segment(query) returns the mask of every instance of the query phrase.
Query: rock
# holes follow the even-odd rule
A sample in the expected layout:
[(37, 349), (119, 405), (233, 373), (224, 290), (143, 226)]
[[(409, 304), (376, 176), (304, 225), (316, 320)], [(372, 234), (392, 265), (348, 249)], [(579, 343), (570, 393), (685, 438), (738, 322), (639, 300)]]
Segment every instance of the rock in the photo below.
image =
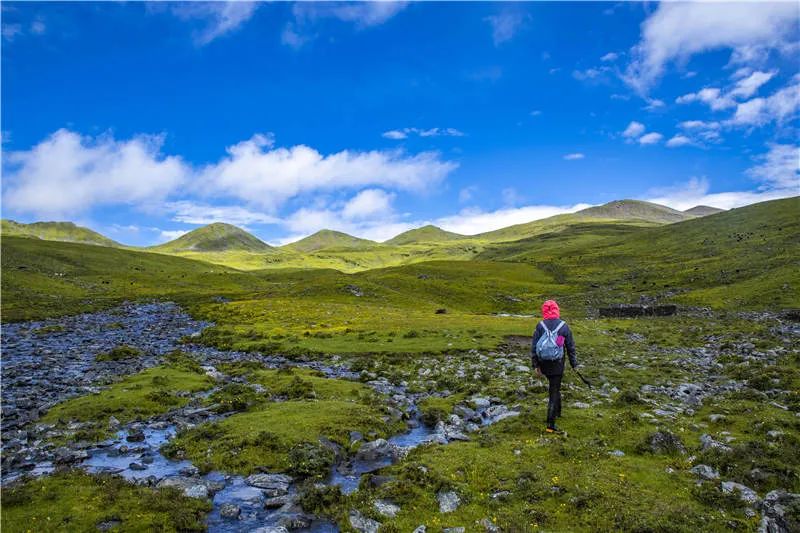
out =
[(144, 465), (136, 462), (133, 462), (129, 464), (129, 469), (137, 471), (142, 471), (147, 469), (147, 466)]
[(220, 508), (220, 515), (224, 518), (232, 519), (236, 519), (240, 516), (241, 510), (239, 506), (229, 503), (225, 503)]
[(59, 465), (71, 465), (87, 459), (90, 455), (84, 450), (72, 450), (66, 447), (62, 447), (55, 450), (55, 456), (53, 459), (53, 463)]
[(465, 527), (452, 527), (448, 528), (443, 528), (443, 533), (465, 533), (466, 529)]
[(292, 513), (281, 516), (278, 524), (290, 530), (309, 528), (313, 520), (310, 516), (300, 513)]
[(741, 500), (742, 501), (748, 504), (755, 504), (759, 502), (759, 498), (756, 492), (752, 489), (739, 483), (730, 481), (722, 482), (721, 487), (722, 491), (726, 493), (731, 493), (738, 492)]
[(264, 490), (266, 495), (269, 497), (281, 496), (286, 494), (292, 481), (290, 476), (282, 474), (277, 474), (259, 473), (248, 476), (245, 480), (245, 484)]
[(349, 516), (349, 523), (354, 529), (360, 533), (378, 533), (381, 523), (366, 517), (356, 510), (351, 510)]
[(426, 527), (425, 525), (421, 525), (414, 529), (412, 533), (426, 533), (427, 528)]
[(610, 317), (625, 318), (645, 316), (669, 316), (674, 315), (677, 311), (677, 305), (655, 305), (655, 306), (635, 304), (622, 304), (598, 309), (599, 317)]
[(499, 533), (501, 529), (488, 518), (482, 518), (478, 523), (478, 525), (482, 526), (487, 533)]
[(282, 507), (288, 504), (294, 503), (296, 497), (289, 494), (285, 494), (285, 495), (268, 498), (264, 500), (264, 507), (268, 509), (273, 509)]
[(358, 286), (354, 285), (346, 285), (344, 288), (345, 290), (354, 296), (358, 297), (362, 297), (364, 294), (363, 292)]
[(625, 453), (623, 451), (619, 450), (614, 450), (609, 452), (608, 451), (609, 455), (616, 457), (621, 457), (625, 456)]
[(473, 407), (479, 410), (487, 408), (491, 405), (491, 401), (487, 398), (478, 396), (475, 396), (469, 400)]
[(356, 454), (356, 459), (363, 461), (372, 462), (391, 457), (394, 448), (384, 439), (378, 439), (373, 441), (367, 442), (361, 446)]
[(587, 403), (581, 402), (572, 402), (571, 406), (578, 409), (586, 409), (591, 407), (591, 405)]
[(710, 449), (715, 449), (724, 452), (731, 452), (733, 448), (717, 441), (707, 434), (703, 434), (700, 438), (702, 451), (706, 451)]
[(376, 511), (383, 516), (390, 518), (394, 518), (400, 512), (401, 508), (397, 505), (390, 501), (381, 499), (383, 500), (376, 500), (373, 505)]
[(119, 420), (115, 417), (113, 415), (109, 417), (109, 421), (108, 424), (109, 428), (114, 429), (118, 428), (121, 424)]
[(699, 477), (706, 480), (712, 480), (719, 479), (719, 472), (715, 470), (711, 467), (703, 464), (699, 464), (691, 468), (690, 471), (695, 474)]
[(178, 471), (181, 476), (191, 477), (199, 475), (199, 468), (193, 465), (191, 465), (182, 468)]
[(121, 525), (123, 523), (119, 520), (112, 519), (102, 522), (101, 522), (96, 525), (96, 529), (99, 531), (109, 531)]
[(647, 444), (651, 452), (657, 454), (672, 454), (677, 453), (684, 454), (686, 453), (686, 449), (679, 437), (668, 431), (657, 431), (649, 436), (647, 440)]
[(289, 531), (286, 527), (282, 526), (264, 526), (251, 530), (250, 533), (289, 533)]
[(225, 378), (225, 374), (220, 372), (213, 366), (202, 366), (203, 372), (204, 370), (205, 375), (216, 381), (221, 380)]
[(461, 500), (457, 493), (453, 491), (442, 491), (437, 494), (437, 499), (441, 513), (447, 513), (455, 511), (459, 507)]
[(141, 430), (133, 430), (127, 435), (126, 440), (129, 442), (143, 442), (145, 439), (145, 433)]
[(157, 488), (173, 487), (182, 491), (185, 496), (204, 499), (209, 497), (209, 491), (203, 479), (198, 478), (176, 477), (168, 477), (157, 483)]
[(789, 493), (784, 490), (773, 490), (767, 494), (761, 504), (763, 514), (759, 529), (759, 533), (789, 533), (800, 530), (800, 494), (794, 493)]

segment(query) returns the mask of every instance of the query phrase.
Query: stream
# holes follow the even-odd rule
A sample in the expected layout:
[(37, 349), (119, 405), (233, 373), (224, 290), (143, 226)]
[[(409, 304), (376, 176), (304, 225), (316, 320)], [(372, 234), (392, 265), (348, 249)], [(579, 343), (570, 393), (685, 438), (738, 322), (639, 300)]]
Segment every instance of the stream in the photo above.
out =
[[(305, 514), (295, 502), (297, 490), (291, 478), (273, 474), (275, 486), (260, 487), (250, 478), (215, 471), (202, 476), (189, 460), (172, 460), (161, 454), (160, 449), (179, 429), (225, 417), (196, 405), (209, 391), (196, 394), (186, 407), (121, 427), (114, 438), (97, 444), (73, 443), (70, 447), (53, 449), (43, 444), (43, 438), (57, 436), (52, 426), (36, 425), (39, 415), (57, 403), (77, 395), (97, 392), (101, 386), (160, 362), (161, 355), (178, 348), (198, 358), (210, 374), (216, 373), (215, 365), (228, 361), (256, 360), (268, 367), (294, 365), (317, 369), (332, 378), (356, 380), (360, 375), (344, 367), (327, 366), (318, 362), (294, 363), (281, 357), (221, 350), (203, 346), (180, 343), (182, 338), (195, 336), (211, 324), (196, 321), (172, 303), (125, 304), (112, 310), (52, 320), (4, 325), (2, 339), (2, 389), (3, 411), (2, 472), (4, 485), (27, 476), (47, 475), (60, 465), (78, 466), (90, 472), (117, 474), (132, 482), (149, 486), (176, 486), (189, 496), (210, 498), (214, 507), (207, 519), (209, 532), (228, 533), (252, 531), (263, 527), (265, 531), (283, 531), (280, 526), (295, 531), (321, 533), (338, 531), (336, 524)], [(467, 440), (465, 433), (519, 413), (486, 398), (476, 407), (472, 423), (440, 422), (434, 429), (421, 424), (416, 404), (422, 395), (407, 393), (404, 388), (380, 378), (366, 383), (400, 407), (408, 421), (408, 431), (385, 440), (368, 443), (376, 452), (334, 465), (326, 484), (339, 486), (344, 494), (356, 491), (362, 475), (392, 464), (412, 448), (426, 442), (448, 443), (453, 440)], [(144, 355), (132, 361), (95, 362), (95, 356), (123, 343), (139, 348)]]

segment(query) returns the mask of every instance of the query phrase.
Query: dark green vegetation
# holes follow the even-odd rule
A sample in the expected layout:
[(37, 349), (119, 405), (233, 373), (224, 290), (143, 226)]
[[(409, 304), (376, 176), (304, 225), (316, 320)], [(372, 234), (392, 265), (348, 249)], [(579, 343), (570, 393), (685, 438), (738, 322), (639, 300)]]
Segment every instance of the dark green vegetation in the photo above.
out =
[[(165, 451), (168, 455), (186, 457), (203, 470), (220, 470), (245, 474), (253, 473), (258, 466), (273, 471), (287, 471), (295, 475), (325, 477), (329, 471), (333, 460), (333, 452), (318, 443), (322, 437), (348, 448), (350, 431), (358, 431), (373, 438), (386, 437), (403, 430), (404, 424), (385, 422), (380, 400), (370, 388), (358, 383), (327, 378), (316, 372), (298, 369), (278, 370), (259, 369), (248, 366), (231, 365), (225, 369), (234, 374), (247, 375), (249, 382), (266, 386), (267, 395), (232, 405), (242, 411), (218, 422), (209, 423), (181, 433), (166, 446)], [(287, 401), (269, 402), (265, 397), (270, 395)], [(248, 392), (230, 391), (239, 398), (247, 397)], [(211, 397), (212, 402), (223, 399)]]
[[(748, 517), (745, 504), (720, 490), (718, 481), (698, 482), (689, 469), (702, 463), (720, 472), (720, 480), (742, 483), (763, 496), (772, 489), (800, 492), (800, 421), (800, 363), (795, 340), (771, 312), (800, 307), (800, 199), (792, 198), (699, 217), (631, 202), (613, 203), (598, 210), (539, 221), (474, 238), (438, 238), (435, 229), (420, 231), (402, 244), (362, 243), (351, 249), (323, 246), (310, 253), (281, 249), (262, 254), (229, 250), (195, 256), (258, 263), (275, 258), (269, 269), (244, 271), (168, 255), (10, 237), (3, 239), (3, 321), (107, 307), (123, 299), (162, 298), (184, 303), (194, 316), (216, 322), (198, 340), (222, 348), (329, 360), (336, 354), (367, 380), (379, 378), (406, 384), (409, 392), (435, 394), (418, 403), (426, 423), (446, 420), (475, 394), (497, 398), (522, 414), (473, 433), (469, 442), (419, 447), (401, 462), (380, 472), (395, 479), (378, 487), (364, 483), (356, 494), (344, 497), (331, 489), (305, 491), (303, 504), (345, 523), (352, 508), (383, 522), (383, 531), (410, 531), (424, 523), (430, 532), (457, 526), (483, 531), (475, 522), (486, 519), (506, 531), (755, 531), (760, 516)], [(188, 458), (204, 470), (251, 473), (258, 467), (312, 477), (327, 473), (334, 456), (319, 440), (326, 437), (351, 453), (349, 431), (360, 431), (368, 440), (401, 430), (387, 415), (386, 401), (365, 384), (329, 379), (308, 370), (278, 371), (238, 362), (218, 369), (248, 382), (227, 384), (203, 401), (232, 416), (182, 432), (164, 451)], [(122, 380), (98, 395), (72, 399), (50, 410), (44, 421), (89, 421), (97, 433), (76, 435), (75, 439), (103, 436), (111, 415), (124, 422), (182, 406), (179, 392), (211, 388), (195, 363), (175, 355), (163, 365)], [(556, 297), (576, 336), (579, 358), (597, 388), (589, 390), (568, 370), (564, 387), (564, 438), (543, 434), (545, 383), (527, 371), (527, 340), (536, 318), (538, 306), (547, 297)], [(625, 320), (593, 318), (596, 307), (642, 300), (684, 305), (676, 317)], [(687, 404), (669, 394), (684, 382), (714, 389), (699, 404)], [(435, 495), (444, 490), (456, 492), (463, 503), (452, 513), (440, 514)], [(379, 516), (372, 505), (378, 498), (390, 499), (402, 508), (395, 520)], [(657, 434), (671, 434), (680, 445), (652, 449)], [(72, 494), (52, 495), (52, 505), (66, 510)], [(729, 449), (703, 448), (702, 435), (709, 435)], [(303, 269), (273, 268), (290, 263)], [(95, 481), (74, 480), (80, 488)]]
[(96, 356), (96, 361), (115, 361), (134, 358), (141, 356), (141, 351), (134, 347), (126, 345), (121, 345), (114, 348), (110, 351), (106, 353), (101, 353)]
[(2, 530), (8, 533), (30, 532), (83, 531), (96, 531), (102, 526), (113, 527), (113, 531), (138, 532), (160, 531), (165, 532), (190, 531), (205, 531), (204, 517), (211, 507), (209, 502), (183, 496), (177, 489), (155, 489), (135, 486), (118, 477), (106, 476), (92, 476), (77, 472), (66, 472), (44, 477), (20, 486), (2, 490)]
[(466, 236), (446, 231), (432, 225), (427, 225), (422, 227), (410, 230), (400, 234), (385, 242), (385, 244), (394, 245), (399, 245), (417, 243), (424, 243), (448, 241), (467, 238)]

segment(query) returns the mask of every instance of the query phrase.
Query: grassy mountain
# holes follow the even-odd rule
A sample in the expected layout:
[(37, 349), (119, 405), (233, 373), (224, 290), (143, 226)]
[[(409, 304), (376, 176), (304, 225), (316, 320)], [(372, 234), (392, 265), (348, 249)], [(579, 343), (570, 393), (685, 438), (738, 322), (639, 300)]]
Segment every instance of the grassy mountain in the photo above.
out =
[(689, 214), (658, 204), (636, 200), (620, 200), (610, 202), (600, 206), (591, 207), (577, 212), (577, 216), (619, 220), (638, 220), (655, 223), (673, 223), (692, 218)]
[(699, 205), (692, 208), (683, 211), (684, 213), (699, 217), (706, 216), (722, 212), (726, 210), (713, 207), (701, 205)]
[(32, 237), (44, 240), (71, 242), (113, 247), (120, 247), (120, 244), (94, 231), (84, 227), (78, 226), (71, 222), (38, 222), (27, 224), (7, 219), (2, 219), (0, 230), (3, 237), (10, 236)]
[(422, 227), (410, 230), (402, 233), (384, 242), (384, 244), (393, 245), (401, 245), (419, 243), (442, 242), (465, 238), (465, 236), (455, 233), (446, 231), (438, 227), (431, 225), (427, 225)]
[(321, 230), (296, 242), (281, 247), (284, 249), (293, 251), (306, 253), (332, 249), (362, 249), (377, 246), (380, 244), (373, 241), (352, 236), (345, 233), (331, 230)]
[(161, 245), (151, 247), (152, 250), (162, 252), (220, 252), (231, 251), (264, 252), (271, 251), (272, 247), (240, 228), (226, 223), (213, 223), (194, 230), (178, 238)]

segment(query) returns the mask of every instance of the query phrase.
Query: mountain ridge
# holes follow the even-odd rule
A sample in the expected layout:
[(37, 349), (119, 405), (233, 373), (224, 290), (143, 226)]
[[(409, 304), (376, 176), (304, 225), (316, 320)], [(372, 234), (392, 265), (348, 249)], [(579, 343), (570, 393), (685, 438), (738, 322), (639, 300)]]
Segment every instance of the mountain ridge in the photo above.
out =
[(274, 248), (243, 229), (227, 223), (217, 222), (193, 230), (169, 242), (147, 248), (148, 250), (174, 252), (217, 252), (230, 251), (267, 252), (273, 250)]

